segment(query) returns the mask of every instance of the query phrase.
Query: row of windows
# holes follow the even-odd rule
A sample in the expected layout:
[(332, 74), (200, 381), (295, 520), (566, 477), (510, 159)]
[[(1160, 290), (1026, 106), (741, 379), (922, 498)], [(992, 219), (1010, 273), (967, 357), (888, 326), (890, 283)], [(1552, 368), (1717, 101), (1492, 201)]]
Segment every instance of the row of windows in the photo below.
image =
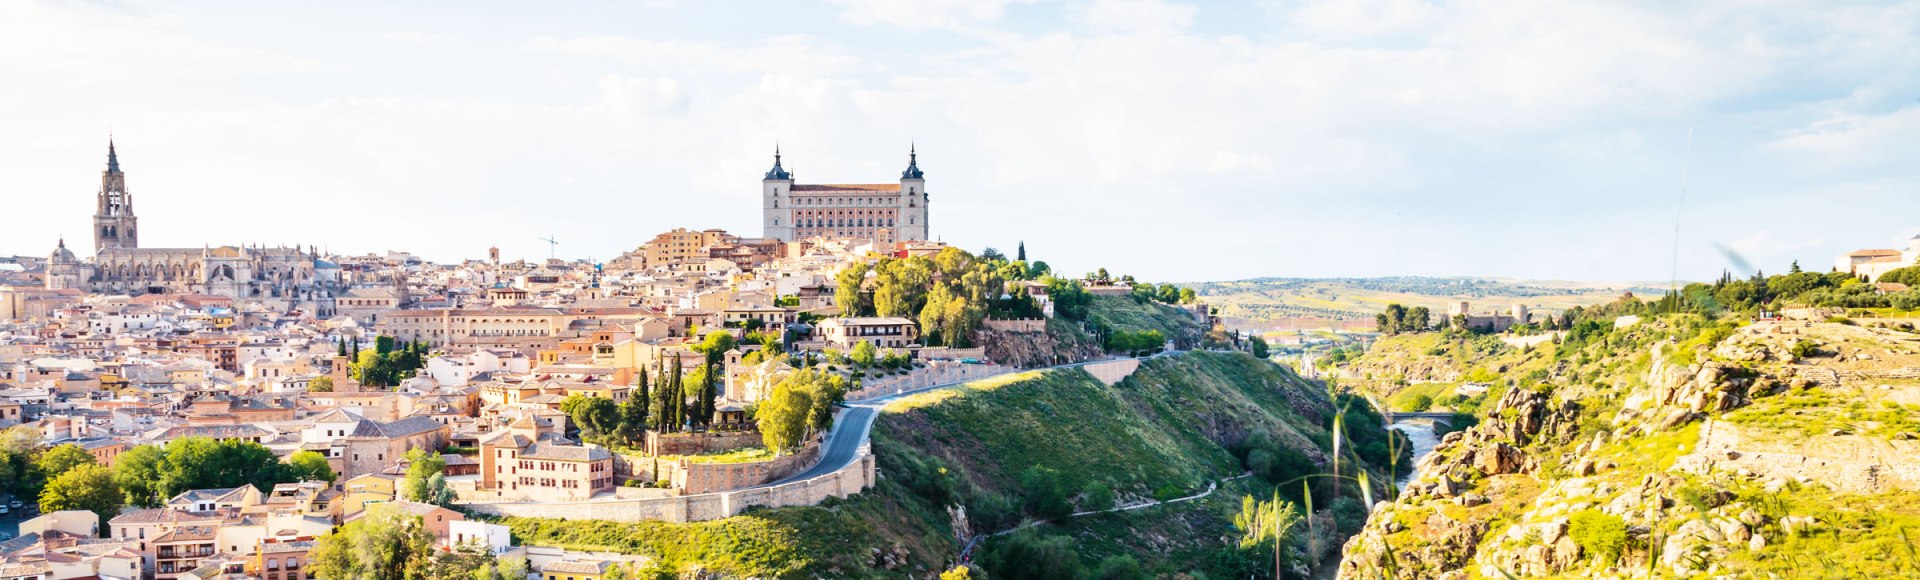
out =
[(895, 226), (895, 220), (891, 219), (882, 220), (878, 219), (856, 219), (850, 220), (846, 219), (826, 220), (803, 219), (799, 221), (798, 226), (803, 227), (891, 227)]

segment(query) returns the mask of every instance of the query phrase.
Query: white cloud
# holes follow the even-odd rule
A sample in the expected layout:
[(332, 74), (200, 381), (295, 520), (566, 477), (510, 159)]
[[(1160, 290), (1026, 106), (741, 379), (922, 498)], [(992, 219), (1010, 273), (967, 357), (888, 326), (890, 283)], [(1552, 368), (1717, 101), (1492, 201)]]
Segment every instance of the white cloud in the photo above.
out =
[(383, 35), (388, 40), (399, 44), (415, 46), (428, 46), (443, 45), (452, 43), (456, 40), (453, 36), (437, 33), (414, 31), (406, 31), (404, 32), (393, 32)]
[(1197, 11), (1195, 7), (1159, 0), (1094, 0), (1078, 8), (1081, 18), (1086, 26), (1098, 33), (1129, 33), (1146, 34), (1179, 32), (1189, 28)]
[(1005, 14), (1007, 6), (1015, 2), (1030, 2), (1034, 0), (827, 0), (831, 3), (842, 7), (841, 18), (856, 25), (888, 25), (913, 30), (944, 28), (961, 29), (989, 21), (1000, 20)]
[(273, 51), (199, 39), (180, 31), (177, 20), (105, 4), (50, 5), (37, 2), (0, 2), (0, 76), (15, 78), (25, 74), (54, 75), (63, 83), (137, 82), (146, 79), (265, 73), (294, 73), (311, 71), (318, 65), (313, 61)]
[(613, 113), (616, 119), (627, 121), (654, 114), (680, 114), (686, 110), (689, 98), (678, 81), (671, 78), (636, 78), (607, 75), (601, 78), (600, 83), (606, 105)]
[(1920, 159), (1920, 150), (1914, 146), (1920, 143), (1920, 106), (1911, 106), (1883, 114), (1841, 114), (1820, 120), (1793, 131), (1770, 144), (1770, 149), (1784, 156), (1805, 159), (1829, 168), (1859, 168), (1891, 163), (1910, 168)]
[(752, 43), (729, 43), (661, 40), (607, 35), (564, 38), (550, 36), (535, 37), (527, 43), (531, 48), (552, 53), (613, 59), (631, 65), (670, 70), (733, 73), (791, 72), (801, 74), (847, 74), (872, 70), (872, 66), (861, 59), (825, 45), (816, 39), (805, 36), (783, 36)]

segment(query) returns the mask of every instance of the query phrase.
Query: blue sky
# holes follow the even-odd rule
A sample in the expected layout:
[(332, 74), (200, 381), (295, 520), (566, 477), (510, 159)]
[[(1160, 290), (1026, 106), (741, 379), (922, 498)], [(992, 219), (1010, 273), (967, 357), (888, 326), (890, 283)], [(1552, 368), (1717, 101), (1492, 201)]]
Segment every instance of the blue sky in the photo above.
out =
[(1729, 266), (1728, 250), (1761, 269), (1782, 270), (1791, 259), (1823, 270), (1841, 250), (1891, 246), (1920, 230), (1920, 3), (1277, 1), (1273, 2), (844, 0), (824, 2), (458, 3), (48, 2), (0, 0), (0, 210), (0, 253), (44, 254), (61, 234), (85, 248), (107, 131), (115, 132), (148, 246), (299, 242), (346, 252), (409, 250), (440, 261), (479, 256), (495, 244), (509, 257), (544, 258), (552, 234), (563, 256), (609, 258), (670, 227), (718, 227), (756, 236), (758, 179), (777, 140), (803, 183), (895, 180), (914, 141), (929, 179), (935, 236), (969, 248), (1028, 246), (1031, 255), (1076, 273), (1102, 266), (1152, 279), (1190, 280), (1277, 276), (1474, 275), (1593, 280), (1665, 280), (1684, 171), (1689, 186), (1680, 221), (1681, 276), (1708, 279)]

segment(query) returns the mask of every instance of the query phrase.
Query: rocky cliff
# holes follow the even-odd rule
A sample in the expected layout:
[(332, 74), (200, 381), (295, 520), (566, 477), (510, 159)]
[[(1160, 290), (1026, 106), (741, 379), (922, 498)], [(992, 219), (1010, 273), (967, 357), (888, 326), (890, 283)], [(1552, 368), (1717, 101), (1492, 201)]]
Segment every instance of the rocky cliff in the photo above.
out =
[(1677, 318), (1611, 332), (1578, 348), (1536, 351), (1508, 374), (1543, 380), (1508, 379), (1476, 427), (1448, 435), (1420, 464), (1420, 476), (1395, 501), (1378, 504), (1362, 533), (1347, 543), (1342, 578), (1647, 577), (1801, 577), (1810, 573), (1835, 577), (1912, 577), (1920, 572), (1913, 540), (1920, 540), (1920, 444), (1920, 382), (1908, 377), (1920, 368), (1920, 336), (1900, 322), (1742, 324)]

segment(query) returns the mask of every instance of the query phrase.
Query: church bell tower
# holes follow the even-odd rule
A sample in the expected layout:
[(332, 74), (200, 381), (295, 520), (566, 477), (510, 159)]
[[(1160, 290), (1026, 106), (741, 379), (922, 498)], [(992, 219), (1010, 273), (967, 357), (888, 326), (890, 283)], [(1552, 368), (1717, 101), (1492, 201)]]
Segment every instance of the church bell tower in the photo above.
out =
[(119, 166), (114, 146), (110, 138), (107, 167), (102, 176), (102, 184), (97, 196), (97, 209), (94, 218), (94, 233), (96, 254), (110, 248), (137, 248), (137, 219), (132, 208), (130, 194), (126, 191), (124, 175)]

